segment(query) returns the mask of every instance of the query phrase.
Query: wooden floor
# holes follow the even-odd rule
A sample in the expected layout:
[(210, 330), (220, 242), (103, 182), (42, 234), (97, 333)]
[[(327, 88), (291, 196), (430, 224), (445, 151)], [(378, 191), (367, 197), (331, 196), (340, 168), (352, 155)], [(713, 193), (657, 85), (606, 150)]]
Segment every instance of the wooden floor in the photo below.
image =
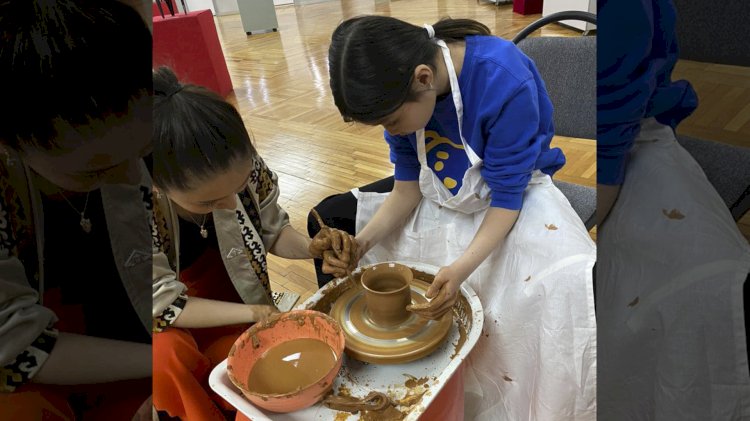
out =
[[(393, 171), (381, 128), (344, 123), (336, 110), (328, 87), (327, 52), (331, 33), (342, 20), (362, 14), (390, 15), (416, 24), (432, 23), (444, 16), (473, 18), (484, 23), (496, 34), (509, 39), (541, 15), (522, 16), (513, 13), (510, 5), (498, 6), (478, 0), (333, 0), (304, 2), (276, 8), (279, 25), (279, 32), (245, 36), (239, 15), (216, 17), (217, 28), (235, 90), (228, 99), (236, 104), (254, 136), (257, 149), (280, 178), (282, 206), (289, 212), (293, 226), (305, 233), (308, 210), (327, 196), (343, 192), (390, 175)], [(699, 92), (701, 107), (680, 126), (679, 133), (745, 146), (750, 138), (750, 75), (748, 69), (683, 61), (677, 65), (674, 78), (688, 78)], [(555, 176), (562, 180), (590, 186), (596, 185), (595, 144), (592, 140), (555, 138), (552, 145), (563, 148), (569, 163)], [(295, 291), (305, 299), (317, 289), (313, 267), (309, 261), (289, 260), (269, 256), (269, 268), (273, 289)], [(552, 24), (532, 36), (578, 36), (578, 32)], [(740, 227), (750, 239), (750, 216), (740, 222)]]
[[(293, 226), (302, 232), (306, 232), (306, 220), (309, 210), (324, 198), (392, 175), (393, 167), (388, 158), (388, 148), (382, 137), (382, 128), (344, 123), (334, 105), (328, 85), (327, 52), (331, 33), (342, 20), (362, 14), (390, 15), (416, 24), (433, 23), (443, 16), (472, 18), (484, 22), (495, 34), (509, 39), (541, 15), (522, 16), (513, 13), (510, 5), (501, 6), (474, 0), (412, 0), (408, 1), (362, 0), (334, 0), (276, 7), (279, 32), (246, 36), (243, 31), (239, 15), (217, 17), (216, 23), (235, 91), (228, 99), (236, 104), (255, 138), (256, 147), (272, 169), (280, 175), (281, 205), (289, 212)], [(270, 256), (268, 261), (272, 286), (276, 290), (289, 290), (299, 293), (303, 301), (317, 289), (313, 266), (309, 261), (288, 260)], [(576, 139), (555, 139), (554, 145), (563, 148), (570, 164), (558, 173), (561, 180), (593, 186), (595, 182), (595, 145), (593, 141)], [(578, 32), (555, 25), (538, 31), (533, 35), (554, 36), (577, 36)]]
[[(682, 60), (677, 63), (673, 75), (673, 80), (685, 79), (691, 83), (699, 98), (699, 105), (695, 112), (678, 126), (677, 133), (695, 138), (714, 141), (742, 147), (750, 148), (750, 67), (742, 67)], [(738, 228), (750, 241), (750, 213), (739, 221)]]
[(677, 64), (673, 73), (673, 80), (685, 79), (691, 83), (699, 98), (699, 106), (696, 111), (679, 125), (677, 133), (701, 139), (711, 140), (737, 146), (750, 147), (750, 67), (741, 67), (682, 60)]

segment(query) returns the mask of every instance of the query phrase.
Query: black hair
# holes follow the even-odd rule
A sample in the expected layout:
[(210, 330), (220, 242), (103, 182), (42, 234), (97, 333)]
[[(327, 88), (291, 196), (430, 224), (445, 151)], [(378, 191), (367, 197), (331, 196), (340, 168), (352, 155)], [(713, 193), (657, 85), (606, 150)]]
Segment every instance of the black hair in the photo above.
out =
[(151, 87), (152, 36), (148, 26), (135, 8), (114, 0), (0, 0), (0, 96), (0, 144), (17, 151), (27, 146), (49, 150), (59, 147), (54, 121), (59, 119), (77, 127), (89, 124), (93, 120), (102, 120), (108, 116), (127, 113), (134, 99), (149, 96)]
[(255, 157), (256, 153), (249, 134), (237, 109), (217, 94), (203, 87), (188, 84), (182, 85), (173, 71), (166, 67), (161, 67), (153, 72), (153, 84), (154, 88), (152, 152), (153, 166), (153, 181), (155, 185), (167, 191), (171, 189), (186, 190), (192, 188), (197, 181), (203, 181), (230, 169), (238, 160)]
[[(415, 98), (415, 93), (411, 91), (414, 69), (422, 63), (435, 69), (439, 46), (430, 38), (426, 29), (391, 17), (379, 16), (363, 16), (347, 20), (340, 24), (333, 33), (328, 58), (329, 64), (330, 84), (335, 103), (345, 121), (355, 121), (372, 124), (394, 112), (404, 103)], [(490, 30), (483, 24), (474, 20), (444, 18), (433, 25), (435, 37), (449, 43), (462, 40), (471, 35), (491, 35)]]

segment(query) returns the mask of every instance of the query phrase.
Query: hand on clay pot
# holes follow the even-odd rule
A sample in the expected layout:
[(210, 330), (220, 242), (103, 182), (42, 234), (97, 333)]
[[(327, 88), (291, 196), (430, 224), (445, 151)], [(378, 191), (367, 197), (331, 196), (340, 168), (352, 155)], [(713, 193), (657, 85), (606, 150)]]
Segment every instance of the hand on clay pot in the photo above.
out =
[(427, 303), (411, 305), (407, 306), (407, 310), (427, 319), (434, 320), (440, 319), (445, 314), (451, 310), (458, 298), (460, 286), (465, 278), (456, 269), (451, 266), (447, 266), (440, 269), (426, 293), (424, 297), (432, 299)]
[(332, 274), (337, 277), (343, 277), (350, 273), (354, 270), (359, 259), (359, 247), (354, 237), (342, 230), (331, 228), (325, 225), (317, 211), (313, 208), (312, 212), (319, 224), (320, 230), (315, 236), (310, 244), (309, 249), (310, 254), (315, 258), (323, 258), (322, 272)]

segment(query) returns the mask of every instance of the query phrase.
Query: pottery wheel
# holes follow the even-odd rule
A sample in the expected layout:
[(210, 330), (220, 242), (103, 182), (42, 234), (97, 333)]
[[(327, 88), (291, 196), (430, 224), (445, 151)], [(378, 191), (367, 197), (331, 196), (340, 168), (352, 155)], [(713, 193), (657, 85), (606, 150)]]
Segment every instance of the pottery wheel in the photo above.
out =
[[(343, 328), (346, 339), (346, 351), (351, 357), (361, 361), (384, 364), (398, 364), (413, 361), (428, 355), (440, 345), (449, 333), (453, 321), (452, 312), (446, 313), (441, 319), (434, 321), (428, 320), (411, 313), (408, 319), (397, 327), (385, 328), (375, 325), (370, 319), (366, 311), (364, 292), (361, 284), (343, 293), (332, 306), (330, 314)], [(424, 296), (430, 284), (414, 279), (411, 284), (411, 304), (424, 303), (428, 301)]]

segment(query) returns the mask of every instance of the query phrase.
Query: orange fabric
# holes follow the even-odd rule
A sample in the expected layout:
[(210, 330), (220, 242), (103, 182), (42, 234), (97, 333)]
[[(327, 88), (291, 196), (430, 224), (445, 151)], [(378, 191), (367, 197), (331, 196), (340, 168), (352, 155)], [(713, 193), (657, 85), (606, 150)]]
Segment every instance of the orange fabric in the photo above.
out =
[[(2, 408), (2, 419), (15, 420), (66, 421), (110, 420), (119, 421), (119, 420), (130, 421), (141, 405), (151, 395), (151, 378), (89, 385), (48, 385), (29, 383), (22, 386), (12, 393), (0, 393), (0, 408)], [(60, 289), (54, 288), (44, 292), (44, 305), (54, 311), (60, 321), (54, 325), (61, 332), (85, 334), (85, 327), (82, 306), (63, 304)], [(84, 409), (81, 417), (76, 418), (74, 406)]]
[(463, 365), (460, 365), (449, 380), (434, 399), (431, 404), (419, 418), (420, 421), (460, 421), (464, 419), (464, 390)]
[[(238, 336), (250, 326), (245, 324), (212, 328), (192, 329), (169, 328), (163, 332), (155, 334), (153, 340), (153, 402), (157, 410), (166, 412), (173, 417), (179, 417), (184, 421), (223, 421), (227, 418), (221, 410), (235, 412), (234, 408), (213, 392), (208, 385), (208, 377), (212, 369), (226, 358), (231, 347)], [(201, 257), (181, 273), (181, 281), (188, 287), (187, 296), (231, 302), (242, 302), (229, 278), (218, 250), (209, 248)]]

